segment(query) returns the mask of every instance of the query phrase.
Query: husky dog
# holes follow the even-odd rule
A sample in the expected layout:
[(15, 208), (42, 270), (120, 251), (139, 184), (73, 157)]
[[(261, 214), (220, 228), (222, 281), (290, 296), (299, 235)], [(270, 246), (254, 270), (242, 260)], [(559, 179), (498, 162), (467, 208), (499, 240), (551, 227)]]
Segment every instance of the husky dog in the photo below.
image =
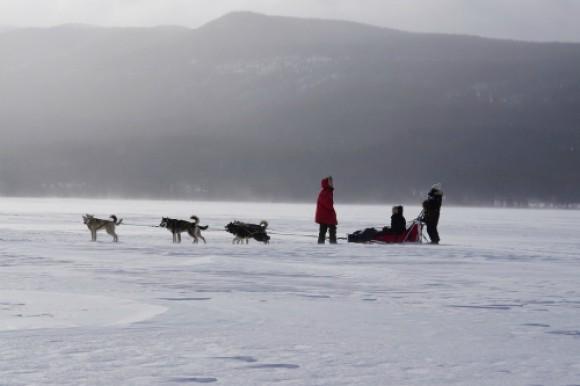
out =
[(116, 226), (121, 225), (123, 220), (123, 219), (118, 220), (115, 215), (111, 215), (110, 218), (112, 220), (107, 220), (96, 218), (95, 219), (94, 215), (87, 214), (83, 216), (83, 223), (87, 226), (91, 233), (91, 241), (97, 241), (97, 231), (104, 229), (107, 233), (113, 237), (113, 242), (118, 242), (118, 237), (115, 231)]
[(199, 218), (196, 216), (191, 216), (190, 219), (193, 220), (192, 222), (164, 217), (163, 216), (162, 220), (159, 226), (168, 229), (172, 233), (173, 237), (173, 243), (181, 243), (181, 233), (186, 232), (192, 237), (194, 243), (198, 243), (200, 238), (205, 244), (206, 242), (205, 238), (201, 234), (201, 230), (207, 230), (209, 226), (199, 226)]
[(239, 221), (235, 221), (230, 223), (225, 226), (226, 231), (234, 235), (235, 236), (232, 242), (234, 244), (241, 244), (245, 241), (248, 245), (250, 237), (257, 241), (265, 244), (269, 244), (270, 237), (267, 233), (266, 230), (269, 225), (267, 221), (262, 221), (259, 225), (253, 224), (243, 223)]

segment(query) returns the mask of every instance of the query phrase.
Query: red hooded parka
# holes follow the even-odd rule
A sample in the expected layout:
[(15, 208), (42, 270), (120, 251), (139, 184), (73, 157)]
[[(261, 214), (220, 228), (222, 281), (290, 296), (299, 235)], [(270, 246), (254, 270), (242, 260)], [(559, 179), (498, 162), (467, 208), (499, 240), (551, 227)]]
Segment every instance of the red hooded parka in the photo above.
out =
[(337, 218), (336, 213), (333, 206), (333, 192), (334, 188), (330, 186), (328, 178), (324, 178), (321, 182), (322, 189), (318, 196), (316, 214), (315, 218), (315, 222), (319, 224), (332, 225), (337, 225)]

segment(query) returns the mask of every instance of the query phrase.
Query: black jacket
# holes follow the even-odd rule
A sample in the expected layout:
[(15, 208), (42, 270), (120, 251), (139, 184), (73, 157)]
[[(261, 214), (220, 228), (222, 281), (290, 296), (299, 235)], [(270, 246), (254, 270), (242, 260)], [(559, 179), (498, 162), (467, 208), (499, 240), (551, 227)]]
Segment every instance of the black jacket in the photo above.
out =
[(423, 216), (423, 220), (427, 223), (438, 223), (440, 215), (440, 211), (442, 204), (442, 200), (443, 196), (441, 192), (437, 190), (433, 189), (429, 192), (427, 200), (423, 201), (423, 209), (424, 211)]
[(395, 234), (401, 234), (406, 232), (406, 219), (400, 214), (395, 214), (391, 216), (391, 222), (390, 233)]

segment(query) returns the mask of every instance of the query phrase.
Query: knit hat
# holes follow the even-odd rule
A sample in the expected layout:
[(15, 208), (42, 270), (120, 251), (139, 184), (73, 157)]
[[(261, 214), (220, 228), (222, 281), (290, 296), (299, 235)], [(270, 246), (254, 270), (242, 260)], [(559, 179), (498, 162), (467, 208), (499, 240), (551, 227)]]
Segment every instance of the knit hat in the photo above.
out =
[(442, 185), (441, 183), (437, 183), (435, 184), (430, 188), (433, 190), (442, 191)]

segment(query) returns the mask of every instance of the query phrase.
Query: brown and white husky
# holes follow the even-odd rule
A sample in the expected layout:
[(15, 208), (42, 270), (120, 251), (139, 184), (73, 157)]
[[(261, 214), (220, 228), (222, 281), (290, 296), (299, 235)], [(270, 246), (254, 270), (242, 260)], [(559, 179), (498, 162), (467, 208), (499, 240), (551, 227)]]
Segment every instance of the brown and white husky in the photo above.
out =
[(95, 219), (94, 215), (87, 214), (83, 216), (83, 222), (87, 226), (91, 233), (91, 241), (97, 241), (97, 231), (104, 229), (107, 233), (113, 237), (113, 242), (118, 242), (118, 236), (115, 231), (116, 227), (122, 223), (122, 219), (118, 220), (115, 215), (111, 215), (110, 218), (112, 220), (107, 220), (96, 218)]

